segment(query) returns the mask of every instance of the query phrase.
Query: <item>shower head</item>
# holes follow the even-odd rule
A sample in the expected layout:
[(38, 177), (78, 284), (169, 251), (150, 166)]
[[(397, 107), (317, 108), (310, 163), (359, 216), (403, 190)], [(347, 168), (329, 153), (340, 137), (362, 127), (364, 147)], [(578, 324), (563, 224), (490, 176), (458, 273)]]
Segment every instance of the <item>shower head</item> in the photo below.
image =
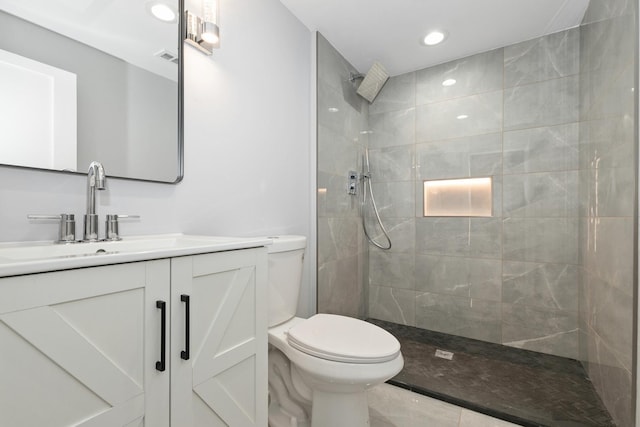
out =
[(370, 103), (374, 103), (373, 102), (389, 78), (389, 75), (380, 63), (374, 61), (374, 63), (368, 72), (364, 76), (363, 80), (357, 89), (357, 93), (364, 98)]

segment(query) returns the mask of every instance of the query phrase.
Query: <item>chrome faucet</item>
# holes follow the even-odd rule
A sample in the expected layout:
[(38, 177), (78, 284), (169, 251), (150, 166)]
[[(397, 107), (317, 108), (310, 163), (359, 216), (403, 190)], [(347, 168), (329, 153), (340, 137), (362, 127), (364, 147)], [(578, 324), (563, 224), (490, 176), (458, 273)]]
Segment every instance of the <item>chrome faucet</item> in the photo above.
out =
[(105, 190), (106, 175), (103, 166), (100, 162), (94, 161), (89, 166), (87, 177), (87, 204), (86, 213), (84, 217), (84, 241), (98, 241), (98, 216), (95, 212), (95, 190)]

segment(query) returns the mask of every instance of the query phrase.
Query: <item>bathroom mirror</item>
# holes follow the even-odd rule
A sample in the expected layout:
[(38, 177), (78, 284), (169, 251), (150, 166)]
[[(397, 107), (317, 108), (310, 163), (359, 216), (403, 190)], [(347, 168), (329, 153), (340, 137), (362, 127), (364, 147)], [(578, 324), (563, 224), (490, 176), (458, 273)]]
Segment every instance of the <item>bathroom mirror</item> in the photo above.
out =
[(101, 161), (108, 176), (169, 183), (179, 182), (183, 174), (182, 48), (181, 35), (183, 0), (0, 0), (0, 164), (4, 165), (85, 174), (91, 161)]

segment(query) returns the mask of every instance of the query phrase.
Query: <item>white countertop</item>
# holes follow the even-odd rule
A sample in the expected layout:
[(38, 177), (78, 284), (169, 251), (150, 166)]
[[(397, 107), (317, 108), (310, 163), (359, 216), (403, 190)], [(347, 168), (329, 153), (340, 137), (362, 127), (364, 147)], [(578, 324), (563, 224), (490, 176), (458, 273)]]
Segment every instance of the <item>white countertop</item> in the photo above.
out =
[(0, 277), (11, 276), (43, 272), (147, 260), (258, 247), (270, 245), (271, 239), (264, 237), (249, 238), (245, 237), (226, 237), (174, 234), (123, 237), (122, 241), (110, 242), (85, 242), (66, 244), (57, 244), (51, 241), (39, 242), (0, 243)]

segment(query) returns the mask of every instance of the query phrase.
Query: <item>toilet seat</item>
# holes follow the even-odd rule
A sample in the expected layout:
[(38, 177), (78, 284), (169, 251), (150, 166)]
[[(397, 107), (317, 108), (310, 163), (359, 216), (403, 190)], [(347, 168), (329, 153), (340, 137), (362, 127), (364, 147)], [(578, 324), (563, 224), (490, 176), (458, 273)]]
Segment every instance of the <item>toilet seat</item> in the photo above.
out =
[(394, 336), (378, 326), (356, 319), (339, 315), (325, 314), (317, 314), (295, 325), (288, 330), (287, 337), (287, 342), (294, 348), (309, 355), (328, 360), (346, 363), (367, 364), (382, 363), (395, 359), (400, 353), (400, 344)]

